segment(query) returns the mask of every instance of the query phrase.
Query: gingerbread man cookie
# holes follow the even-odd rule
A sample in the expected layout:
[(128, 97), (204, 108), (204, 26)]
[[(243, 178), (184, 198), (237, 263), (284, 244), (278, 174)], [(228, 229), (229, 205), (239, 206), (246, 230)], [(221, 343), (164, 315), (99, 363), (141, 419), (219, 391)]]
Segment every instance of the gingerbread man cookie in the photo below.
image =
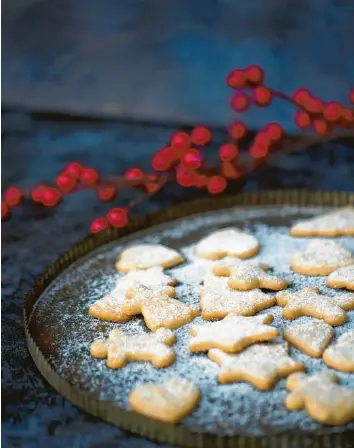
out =
[(166, 367), (173, 363), (175, 359), (175, 355), (174, 351), (170, 346), (174, 344), (176, 339), (171, 330), (164, 328), (158, 329), (154, 334), (127, 335), (118, 329), (110, 331), (108, 339), (97, 340), (92, 343), (90, 351), (91, 355), (96, 358), (107, 358), (107, 367), (112, 368), (122, 368), (129, 361), (148, 361), (152, 363), (154, 367), (161, 368)]
[(116, 265), (117, 270), (124, 272), (129, 272), (136, 269), (143, 270), (156, 266), (160, 266), (166, 269), (182, 263), (184, 261), (182, 256), (177, 251), (158, 244), (140, 244), (142, 245), (132, 246), (125, 250), (120, 254), (120, 258)]
[(257, 254), (259, 250), (259, 244), (255, 237), (236, 228), (226, 228), (212, 233), (199, 242), (196, 247), (196, 254), (203, 258), (214, 260), (220, 259), (227, 256), (230, 256), (242, 258), (249, 258)]
[(336, 383), (338, 380), (336, 375), (327, 371), (323, 371), (310, 376), (304, 373), (295, 373), (289, 376), (287, 380), (286, 387), (291, 392), (287, 397), (285, 402), (286, 408), (292, 411), (300, 410), (305, 408), (309, 416), (320, 423), (330, 425), (343, 425), (354, 419), (354, 390), (343, 387)]
[(240, 262), (236, 259), (233, 264), (228, 261), (227, 264), (222, 262), (213, 268), (213, 273), (218, 276), (228, 276), (228, 286), (233, 289), (240, 290), (251, 290), (257, 288), (262, 288), (274, 290), (280, 290), (284, 289), (289, 285), (286, 281), (276, 276), (272, 275), (267, 272), (270, 268), (267, 264), (254, 261), (248, 261)]
[(127, 299), (122, 306), (123, 312), (128, 315), (142, 314), (147, 326), (151, 331), (155, 331), (159, 328), (163, 327), (172, 329), (180, 327), (192, 321), (200, 312), (199, 307), (192, 307), (178, 300), (174, 299), (175, 295), (175, 290), (171, 287), (166, 287), (156, 290), (146, 287), (140, 284), (133, 288), (127, 290)]
[(200, 393), (198, 387), (194, 384), (186, 379), (182, 378), (173, 378), (167, 380), (160, 384), (155, 385), (151, 384), (138, 386), (129, 394), (129, 404), (134, 411), (147, 417), (169, 423), (179, 423), (185, 417), (193, 411), (200, 401)]
[(284, 307), (283, 312), (283, 317), (289, 319), (295, 319), (301, 316), (309, 316), (318, 318), (323, 320), (332, 326), (337, 326), (343, 324), (347, 319), (347, 314), (344, 310), (350, 310), (354, 309), (354, 293), (348, 293), (332, 297), (320, 294), (318, 288), (312, 288), (308, 287), (296, 292), (281, 291), (276, 294), (276, 298), (278, 305)]
[(313, 320), (303, 323), (296, 323), (285, 329), (283, 337), (298, 349), (310, 356), (320, 358), (323, 352), (329, 344), (334, 336), (334, 331), (332, 327), (326, 323), (320, 320)]
[(262, 341), (266, 341), (277, 337), (279, 334), (277, 328), (267, 325), (273, 321), (273, 316), (268, 314), (250, 317), (237, 316), (231, 313), (222, 320), (214, 323), (201, 325), (192, 325), (191, 330), (192, 338), (189, 345), (189, 351), (196, 352), (206, 351), (213, 348), (218, 348), (226, 352), (233, 353), (240, 351), (252, 344)]
[(201, 290), (201, 306), (203, 319), (208, 320), (220, 319), (226, 316), (231, 312), (238, 315), (245, 316), (251, 316), (262, 310), (266, 309), (272, 306), (276, 303), (275, 297), (264, 293), (260, 289), (255, 289), (248, 291), (242, 291), (232, 290), (227, 284), (228, 279), (224, 277), (219, 277), (211, 275), (204, 280), (204, 284)]
[(327, 275), (340, 268), (349, 265), (354, 264), (354, 256), (343, 246), (337, 241), (316, 239), (311, 241), (310, 241), (306, 249), (294, 254), (291, 259), (290, 264), (291, 268), (296, 272), (300, 274), (312, 276), (318, 276)]
[(124, 313), (122, 308), (123, 304), (126, 300), (126, 294), (128, 289), (133, 287), (139, 283), (147, 287), (156, 289), (160, 289), (168, 285), (174, 285), (176, 281), (164, 273), (162, 267), (158, 266), (146, 270), (132, 271), (117, 280), (115, 288), (101, 299), (90, 306), (88, 314), (99, 319), (117, 322), (126, 322), (133, 317)]
[(345, 372), (354, 373), (354, 329), (341, 335), (336, 342), (326, 349), (323, 355), (323, 359), (325, 363), (329, 366), (341, 371)]
[(330, 274), (327, 279), (327, 285), (332, 288), (345, 288), (350, 290), (354, 290), (354, 264), (352, 265), (346, 266), (338, 269)]
[(349, 206), (336, 210), (336, 211), (327, 213), (321, 216), (301, 221), (291, 227), (290, 233), (294, 236), (314, 236), (333, 237), (350, 235), (354, 236), (354, 208)]
[(221, 369), (219, 373), (218, 380), (221, 384), (246, 381), (252, 383), (257, 389), (264, 390), (270, 390), (280, 378), (285, 377), (293, 372), (302, 371), (304, 368), (302, 364), (292, 359), (288, 354), (288, 345), (285, 343), (270, 343), (268, 344), (257, 344), (249, 347), (240, 353), (234, 354), (228, 354), (219, 349), (211, 349), (208, 353), (209, 358), (221, 366)]

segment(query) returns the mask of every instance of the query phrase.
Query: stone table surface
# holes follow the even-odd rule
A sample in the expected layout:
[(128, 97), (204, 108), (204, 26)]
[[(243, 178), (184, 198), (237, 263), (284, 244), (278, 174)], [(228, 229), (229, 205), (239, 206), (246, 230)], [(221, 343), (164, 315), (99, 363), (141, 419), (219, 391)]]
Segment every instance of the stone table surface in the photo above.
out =
[[(2, 442), (4, 447), (52, 447), (89, 448), (132, 447), (151, 448), (158, 446), (152, 442), (138, 438), (90, 416), (76, 408), (54, 391), (42, 378), (31, 359), (26, 347), (22, 319), (22, 307), (24, 296), (36, 277), (61, 253), (86, 235), (89, 224), (94, 217), (104, 214), (110, 206), (100, 203), (92, 192), (83, 192), (69, 197), (55, 210), (43, 210), (33, 205), (28, 205), (14, 212), (12, 219), (2, 224)], [(172, 130), (167, 127), (150, 126), (117, 122), (75, 121), (58, 121), (34, 115), (3, 113), (2, 188), (15, 183), (23, 187), (29, 187), (38, 181), (50, 181), (67, 162), (74, 160), (97, 167), (103, 175), (118, 172), (138, 163), (147, 169), (151, 152), (165, 143)], [(333, 142), (279, 159), (276, 163), (251, 174), (242, 185), (236, 185), (231, 191), (240, 189), (244, 191), (279, 188), (305, 187), (311, 189), (354, 190), (354, 145)], [(139, 207), (138, 213), (145, 214), (180, 201), (184, 201), (200, 194), (172, 186)], [(120, 203), (124, 204), (130, 197), (122, 193)]]

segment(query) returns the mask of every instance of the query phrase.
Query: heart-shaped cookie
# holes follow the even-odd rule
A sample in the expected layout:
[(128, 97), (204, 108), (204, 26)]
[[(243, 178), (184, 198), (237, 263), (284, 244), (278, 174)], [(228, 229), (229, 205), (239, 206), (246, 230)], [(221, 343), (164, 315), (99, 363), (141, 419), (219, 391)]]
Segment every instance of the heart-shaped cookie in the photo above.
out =
[(138, 386), (130, 393), (129, 400), (129, 404), (134, 411), (141, 414), (154, 419), (169, 423), (178, 423), (196, 407), (200, 399), (200, 392), (196, 385), (186, 379), (180, 378), (172, 378), (160, 384), (151, 384)]
[(296, 272), (300, 274), (312, 276), (318, 276), (327, 275), (342, 267), (354, 264), (354, 257), (343, 245), (338, 242), (331, 240), (314, 239), (310, 241), (305, 250), (294, 254), (291, 259), (290, 264), (291, 268)]

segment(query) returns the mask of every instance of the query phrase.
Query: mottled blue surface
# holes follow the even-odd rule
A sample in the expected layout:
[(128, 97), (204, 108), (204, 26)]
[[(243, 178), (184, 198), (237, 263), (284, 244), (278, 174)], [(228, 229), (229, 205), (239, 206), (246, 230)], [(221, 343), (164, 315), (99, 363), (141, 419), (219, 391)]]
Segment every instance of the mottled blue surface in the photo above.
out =
[[(228, 107), (229, 91), (225, 84), (225, 76), (233, 68), (259, 63), (266, 71), (268, 85), (288, 93), (300, 86), (306, 86), (325, 99), (346, 102), (349, 88), (354, 86), (354, 2), (350, 0), (143, 0), (3, 0), (2, 92), (4, 104), (41, 110), (62, 111), (92, 115), (144, 117), (154, 121), (201, 122), (223, 125), (233, 116)], [(293, 129), (291, 108), (276, 100), (266, 118), (280, 121), (289, 129)], [(265, 121), (263, 110), (250, 113), (250, 124), (255, 128)]]
[[(2, 446), (9, 448), (18, 447), (30, 447), (111, 448), (154, 448), (155, 444), (132, 436), (93, 418), (77, 409), (57, 394), (42, 378), (36, 369), (27, 351), (22, 324), (22, 305), (24, 296), (34, 280), (58, 255), (87, 234), (89, 224), (93, 218), (106, 212), (109, 206), (98, 201), (92, 191), (69, 196), (56, 210), (46, 210), (30, 205), (15, 211), (13, 219), (2, 224)], [(160, 127), (132, 125), (118, 123), (55, 122), (19, 114), (13, 115), (3, 114), (2, 176), (3, 188), (14, 183), (26, 188), (41, 180), (48, 181), (56, 175), (66, 162), (73, 160), (98, 167), (102, 174), (120, 173), (133, 164), (139, 164), (148, 168), (150, 154), (157, 148), (164, 144), (172, 129)], [(255, 190), (268, 188), (295, 187), (354, 190), (354, 147), (336, 143), (328, 144), (281, 159), (275, 164), (249, 176), (244, 185), (236, 185), (231, 189)], [(147, 213), (199, 194), (172, 186), (155, 198), (141, 205), (138, 213)], [(130, 196), (122, 193), (119, 203), (124, 205)]]

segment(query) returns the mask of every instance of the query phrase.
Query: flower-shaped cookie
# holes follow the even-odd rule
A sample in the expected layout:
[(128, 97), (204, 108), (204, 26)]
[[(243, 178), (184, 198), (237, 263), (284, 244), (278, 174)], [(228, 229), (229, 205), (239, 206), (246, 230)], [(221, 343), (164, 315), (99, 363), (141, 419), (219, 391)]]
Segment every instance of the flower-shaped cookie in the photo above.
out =
[(302, 364), (292, 359), (288, 354), (288, 345), (285, 343), (271, 343), (267, 344), (257, 344), (249, 347), (240, 353), (234, 354), (228, 354), (219, 349), (215, 349), (209, 350), (208, 354), (209, 358), (219, 364), (221, 368), (218, 378), (220, 383), (231, 383), (245, 381), (249, 382), (257, 388), (261, 390), (268, 390), (272, 388), (279, 379), (288, 375), (294, 372), (302, 371), (304, 368)]
[(290, 264), (291, 268), (296, 272), (303, 275), (316, 276), (327, 275), (342, 267), (354, 264), (354, 256), (342, 245), (338, 242), (331, 240), (315, 239), (310, 241), (305, 250), (294, 254), (291, 259)]
[(286, 399), (285, 404), (287, 408), (292, 411), (306, 409), (308, 415), (318, 422), (329, 425), (343, 425), (354, 419), (354, 390), (340, 386), (337, 382), (337, 376), (329, 372), (323, 371), (310, 376), (304, 373), (295, 373), (289, 376), (287, 380), (286, 387), (291, 392)]
[(227, 284), (228, 278), (210, 275), (204, 280), (204, 284), (201, 290), (201, 306), (203, 319), (208, 320), (221, 319), (231, 312), (238, 315), (245, 316), (251, 316), (262, 310), (266, 309), (274, 305), (276, 301), (274, 296), (266, 294), (259, 289), (255, 289), (248, 291), (239, 291), (231, 289)]
[(349, 206), (348, 206), (326, 214), (316, 217), (298, 222), (298, 223), (291, 227), (291, 235), (296, 236), (316, 236), (333, 237), (350, 235), (354, 235), (354, 208)]
[(323, 355), (323, 359), (325, 363), (329, 366), (341, 371), (345, 372), (354, 373), (354, 329), (341, 335), (336, 342), (326, 349)]
[(196, 247), (196, 254), (201, 257), (208, 259), (214, 260), (223, 258), (227, 256), (230, 256), (242, 258), (249, 258), (257, 254), (259, 248), (259, 244), (255, 237), (236, 228), (226, 228), (212, 233), (199, 242)]
[(213, 269), (213, 273), (218, 276), (228, 276), (228, 286), (233, 289), (240, 290), (251, 290), (257, 288), (264, 288), (278, 291), (284, 289), (288, 286), (288, 283), (284, 280), (267, 272), (270, 268), (267, 264), (251, 260), (241, 262), (236, 259), (233, 264), (230, 262), (217, 264)]
[(124, 272), (129, 272), (136, 269), (143, 270), (156, 266), (160, 266), (166, 269), (179, 264), (183, 262), (183, 258), (176, 250), (157, 244), (142, 244), (140, 245), (132, 246), (125, 250), (120, 254), (120, 258), (116, 265), (117, 270)]
[(354, 264), (347, 266), (343, 267), (336, 270), (329, 275), (327, 279), (327, 285), (332, 288), (345, 288), (350, 290), (354, 290)]
[(194, 384), (186, 379), (182, 378), (173, 378), (167, 380), (160, 384), (150, 384), (137, 386), (129, 395), (129, 404), (133, 410), (148, 417), (168, 423), (178, 423), (196, 407), (200, 399), (200, 393), (198, 387)]
[(301, 316), (310, 316), (322, 319), (330, 325), (335, 326), (343, 324), (347, 319), (347, 314), (344, 310), (350, 310), (354, 309), (354, 293), (348, 293), (332, 297), (320, 294), (318, 288), (312, 288), (308, 287), (296, 292), (281, 291), (276, 294), (276, 299), (278, 304), (283, 307), (283, 317), (289, 319), (295, 319)]

